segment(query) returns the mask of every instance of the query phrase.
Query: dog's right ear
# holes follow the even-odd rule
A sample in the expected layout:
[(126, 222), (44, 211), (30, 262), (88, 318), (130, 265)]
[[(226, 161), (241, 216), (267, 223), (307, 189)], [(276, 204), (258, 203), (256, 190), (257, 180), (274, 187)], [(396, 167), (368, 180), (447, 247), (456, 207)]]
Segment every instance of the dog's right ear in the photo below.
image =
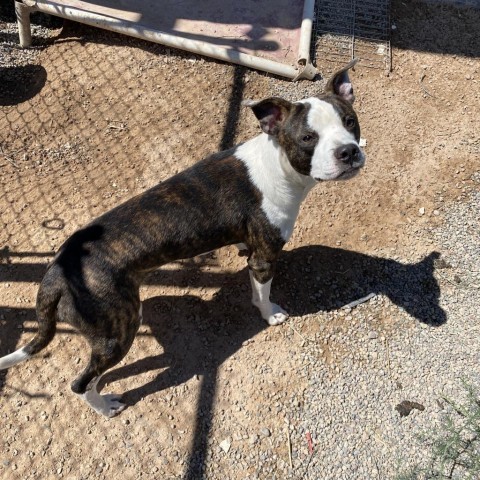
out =
[(274, 136), (278, 135), (280, 128), (288, 116), (292, 108), (293, 104), (279, 97), (271, 97), (264, 100), (258, 101), (247, 100), (243, 102), (244, 105), (250, 107), (258, 120), (259, 120), (262, 131), (270, 135)]

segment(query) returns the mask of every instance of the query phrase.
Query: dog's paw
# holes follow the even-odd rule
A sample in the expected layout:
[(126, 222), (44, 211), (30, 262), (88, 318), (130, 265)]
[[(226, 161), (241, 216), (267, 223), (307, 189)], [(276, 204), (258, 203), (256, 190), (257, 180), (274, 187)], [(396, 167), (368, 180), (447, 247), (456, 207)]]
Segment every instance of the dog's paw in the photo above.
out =
[(121, 412), (126, 408), (126, 404), (120, 401), (122, 397), (120, 395), (110, 394), (101, 395), (102, 402), (102, 406), (100, 408), (96, 408), (97, 412), (109, 418), (111, 418), (117, 415)]
[(278, 325), (284, 322), (288, 319), (289, 315), (289, 314), (278, 305), (274, 304), (272, 304), (272, 313), (266, 319), (269, 325), (274, 326), (274, 325)]

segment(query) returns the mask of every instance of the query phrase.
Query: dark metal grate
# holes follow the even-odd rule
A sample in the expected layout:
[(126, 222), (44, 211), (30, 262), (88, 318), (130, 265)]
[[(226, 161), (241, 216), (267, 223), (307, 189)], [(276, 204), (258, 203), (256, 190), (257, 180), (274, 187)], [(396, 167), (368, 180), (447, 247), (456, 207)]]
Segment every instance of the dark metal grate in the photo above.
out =
[(390, 35), (391, 31), (390, 16), (390, 0), (317, 0), (315, 7), (315, 19), (313, 28), (315, 36), (314, 49), (315, 47), (314, 57), (318, 62), (329, 61), (341, 63), (355, 57), (361, 58), (363, 66), (391, 70), (391, 54)]

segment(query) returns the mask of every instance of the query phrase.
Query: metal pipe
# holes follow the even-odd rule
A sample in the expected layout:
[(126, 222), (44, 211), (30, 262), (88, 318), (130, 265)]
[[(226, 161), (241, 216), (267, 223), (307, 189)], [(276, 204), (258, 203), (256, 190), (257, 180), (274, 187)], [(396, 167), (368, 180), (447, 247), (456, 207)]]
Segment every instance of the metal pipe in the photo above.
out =
[(21, 47), (27, 47), (31, 46), (32, 42), (31, 28), (30, 19), (30, 13), (35, 9), (25, 4), (20, 1), (15, 0), (15, 10), (19, 32), (19, 39)]
[[(234, 50), (222, 48), (205, 42), (183, 38), (132, 23), (63, 5), (47, 0), (35, 0), (35, 8), (39, 11), (56, 16), (67, 18), (71, 20), (145, 40), (203, 55), (224, 61), (234, 63), (292, 79), (307, 78), (312, 80), (317, 72), (312, 65), (309, 69), (307, 62), (300, 70), (292, 66), (283, 64), (267, 59), (257, 57)], [(307, 4), (315, 0), (306, 0)]]
[(314, 10), (315, 0), (305, 0), (303, 12), (301, 29), (299, 50), (298, 57), (298, 63), (303, 65), (309, 62), (310, 54), (310, 49), (312, 29), (313, 24)]
[(297, 63), (301, 71), (298, 76), (293, 79), (304, 78), (313, 79), (318, 72), (312, 64), (310, 60), (310, 49), (312, 32), (314, 13), (315, 0), (305, 0), (302, 18), (302, 22), (300, 34), (300, 42)]

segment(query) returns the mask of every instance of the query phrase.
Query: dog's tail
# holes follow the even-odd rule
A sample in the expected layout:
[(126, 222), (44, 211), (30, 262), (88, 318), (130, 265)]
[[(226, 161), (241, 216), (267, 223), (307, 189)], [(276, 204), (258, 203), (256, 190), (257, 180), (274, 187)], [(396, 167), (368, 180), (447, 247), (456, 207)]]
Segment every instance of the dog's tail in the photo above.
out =
[(8, 355), (0, 358), (0, 369), (6, 369), (26, 360), (42, 350), (50, 343), (54, 336), (56, 331), (56, 309), (62, 295), (59, 278), (50, 270), (46, 275), (40, 286), (37, 296), (36, 310), (38, 325), (38, 331), (34, 338), (25, 346)]

